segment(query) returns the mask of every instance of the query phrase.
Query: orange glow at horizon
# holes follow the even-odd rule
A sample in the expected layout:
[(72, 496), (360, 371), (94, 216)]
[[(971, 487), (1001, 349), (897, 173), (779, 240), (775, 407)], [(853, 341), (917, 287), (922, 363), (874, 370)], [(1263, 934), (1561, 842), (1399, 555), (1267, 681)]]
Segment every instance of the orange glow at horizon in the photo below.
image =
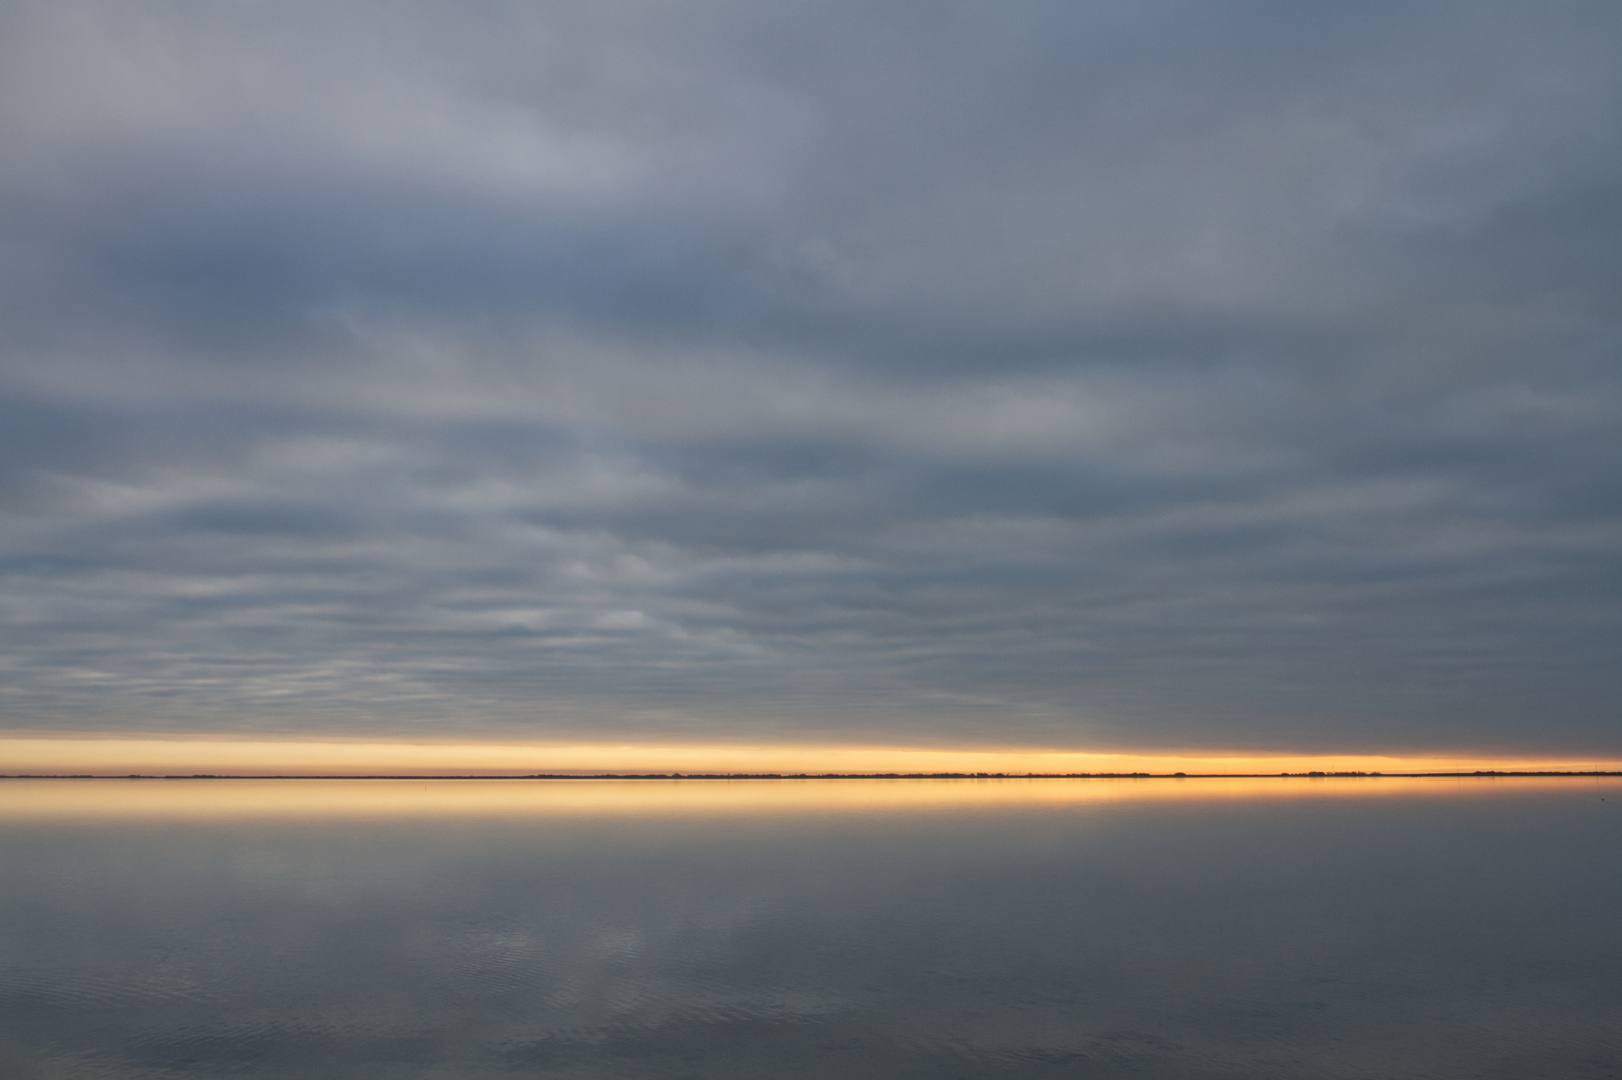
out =
[(0, 775), (190, 775), (197, 774), (314, 776), (603, 774), (1042, 773), (1268, 774), (1310, 772), (1466, 772), (1489, 769), (1507, 771), (1613, 771), (1622, 769), (1619, 759), (1485, 755), (1382, 755), (1222, 754), (1209, 752), (1097, 753), (1073, 751), (942, 749), (840, 745), (620, 745), (384, 742), (378, 741), (250, 740), (166, 737), (156, 738), (0, 737)]

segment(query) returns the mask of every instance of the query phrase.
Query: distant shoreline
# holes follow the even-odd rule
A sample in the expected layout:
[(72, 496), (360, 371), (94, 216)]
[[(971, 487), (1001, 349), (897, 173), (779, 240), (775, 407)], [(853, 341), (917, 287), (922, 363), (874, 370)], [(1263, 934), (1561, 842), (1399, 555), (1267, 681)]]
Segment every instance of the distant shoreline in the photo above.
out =
[(1622, 770), (1557, 771), (1468, 770), (1464, 771), (1395, 772), (1199, 773), (824, 773), (798, 774), (770, 773), (715, 773), (467, 774), (0, 774), (0, 780), (397, 780), (421, 781), (440, 780), (534, 780), (557, 781), (590, 780), (920, 780), (1055, 779), (1144, 780), (1218, 779), (1443, 778), (1622, 777)]

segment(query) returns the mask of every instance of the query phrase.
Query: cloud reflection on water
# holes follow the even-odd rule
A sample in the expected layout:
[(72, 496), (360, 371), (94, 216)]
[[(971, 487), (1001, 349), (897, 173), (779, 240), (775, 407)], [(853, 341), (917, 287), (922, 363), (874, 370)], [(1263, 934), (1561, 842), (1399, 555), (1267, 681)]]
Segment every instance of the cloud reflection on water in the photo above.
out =
[(1616, 1017), (1622, 936), (1613, 912), (1622, 869), (1608, 857), (1622, 821), (1622, 779), (1300, 779), (1245, 781), (88, 781), (0, 782), (0, 1071), (9, 1078), (394, 1077), (887, 1077), (1262, 1076), (1462, 1078), (1600, 1077), (1622, 1065), (1622, 1025)]

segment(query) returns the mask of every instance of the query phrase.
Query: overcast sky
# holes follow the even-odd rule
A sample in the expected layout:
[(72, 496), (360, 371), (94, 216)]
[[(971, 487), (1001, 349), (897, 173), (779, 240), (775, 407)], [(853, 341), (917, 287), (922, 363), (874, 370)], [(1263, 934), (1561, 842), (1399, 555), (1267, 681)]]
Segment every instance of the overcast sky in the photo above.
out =
[(0, 704), (9, 730), (821, 742), (1114, 748), (1622, 750), (1622, 4), (1539, 2), (616, 0), (601, 3), (215, 0), (9, 0), (0, 12)]

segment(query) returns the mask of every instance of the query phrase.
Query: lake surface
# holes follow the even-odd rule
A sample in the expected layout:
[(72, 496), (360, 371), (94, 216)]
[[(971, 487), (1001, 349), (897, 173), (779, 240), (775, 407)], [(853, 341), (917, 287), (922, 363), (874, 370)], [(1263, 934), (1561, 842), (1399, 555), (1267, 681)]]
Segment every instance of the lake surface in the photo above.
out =
[(1256, 780), (476, 781), (0, 781), (0, 1075), (10, 1080), (130, 1078), (930, 1078), (1622, 1078), (1622, 779), (1317, 779)]

